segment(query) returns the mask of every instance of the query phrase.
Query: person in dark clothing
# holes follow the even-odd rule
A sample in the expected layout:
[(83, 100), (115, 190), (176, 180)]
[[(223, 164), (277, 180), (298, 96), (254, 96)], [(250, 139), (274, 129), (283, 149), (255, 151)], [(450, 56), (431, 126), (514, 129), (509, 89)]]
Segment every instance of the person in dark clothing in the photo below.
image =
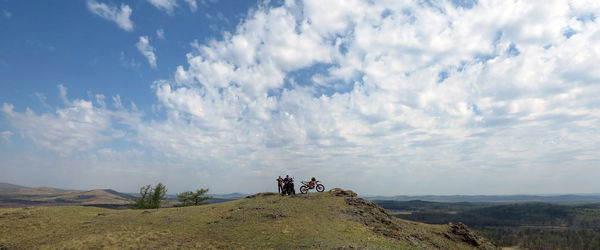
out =
[(288, 176), (287, 175), (283, 182), (282, 192), (281, 195), (294, 195), (295, 193), (293, 178), (291, 178)]
[(310, 183), (310, 187), (311, 189), (315, 187), (317, 183), (316, 178), (314, 177), (312, 177)]
[(278, 185), (278, 193), (281, 193), (282, 192), (283, 184), (283, 179), (280, 175), (277, 179)]

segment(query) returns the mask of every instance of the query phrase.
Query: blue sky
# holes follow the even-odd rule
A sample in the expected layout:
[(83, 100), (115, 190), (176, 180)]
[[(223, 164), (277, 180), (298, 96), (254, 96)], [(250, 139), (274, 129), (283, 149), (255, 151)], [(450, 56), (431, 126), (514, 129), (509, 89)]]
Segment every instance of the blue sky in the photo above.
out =
[[(44, 93), (51, 97), (56, 97), (57, 84), (62, 84), (69, 87), (69, 91), (72, 95), (81, 97), (86, 96), (88, 92), (101, 93), (109, 96), (118, 94), (137, 103), (145, 110), (150, 107), (155, 98), (149, 87), (155, 79), (172, 77), (175, 67), (185, 63), (185, 54), (191, 50), (190, 43), (195, 40), (203, 42), (209, 39), (219, 37), (222, 32), (234, 29), (237, 22), (247, 14), (248, 9), (257, 4), (250, 1), (219, 4), (205, 2), (194, 13), (182, 1), (171, 14), (156, 8), (149, 2), (143, 1), (126, 3), (136, 10), (131, 16), (134, 26), (131, 31), (122, 30), (116, 24), (90, 12), (86, 1), (68, 2), (38, 2), (10, 1), (2, 1), (3, 13), (11, 13), (9, 17), (4, 16), (1, 24), (3, 36), (0, 46), (2, 57), (2, 81), (1, 98), (7, 102), (17, 104), (22, 108), (35, 104), (22, 98), (33, 93)], [(156, 48), (155, 54), (160, 58), (160, 67), (152, 68), (135, 47), (140, 36), (147, 36)], [(157, 38), (157, 30), (163, 30), (165, 39)], [(57, 98), (48, 98), (49, 104), (57, 104)], [(106, 3), (117, 8), (120, 2)], [(30, 69), (37, 69), (33, 75)]]
[(163, 182), (174, 192), (207, 187), (216, 193), (272, 191), (276, 176), (289, 174), (303, 180), (315, 176), (330, 187), (350, 188), (362, 194), (461, 194), (582, 193), (596, 192), (600, 186), (594, 178), (600, 175), (600, 75), (598, 69), (600, 65), (600, 4), (590, 1), (407, 1), (215, 1), (181, 0), (114, 1), (97, 0), (66, 2), (0, 0), (0, 181), (31, 186), (48, 186), (79, 189), (110, 188), (130, 192), (145, 184)]

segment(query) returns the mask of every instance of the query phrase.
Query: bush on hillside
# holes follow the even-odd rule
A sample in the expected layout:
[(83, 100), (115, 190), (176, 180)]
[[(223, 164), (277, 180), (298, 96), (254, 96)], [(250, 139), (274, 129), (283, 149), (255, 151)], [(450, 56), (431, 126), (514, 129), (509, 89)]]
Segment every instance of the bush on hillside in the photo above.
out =
[(166, 194), (167, 190), (166, 186), (159, 182), (153, 189), (151, 185), (147, 185), (140, 188), (140, 197), (133, 200), (136, 202), (130, 207), (136, 209), (143, 209), (160, 208), (162, 203), (166, 198)]
[(177, 198), (182, 203), (178, 206), (195, 206), (205, 204), (204, 200), (205, 201), (212, 198), (213, 197), (207, 196), (203, 196), (207, 193), (209, 189), (199, 189), (194, 192), (192, 191), (187, 191), (180, 193), (177, 194)]

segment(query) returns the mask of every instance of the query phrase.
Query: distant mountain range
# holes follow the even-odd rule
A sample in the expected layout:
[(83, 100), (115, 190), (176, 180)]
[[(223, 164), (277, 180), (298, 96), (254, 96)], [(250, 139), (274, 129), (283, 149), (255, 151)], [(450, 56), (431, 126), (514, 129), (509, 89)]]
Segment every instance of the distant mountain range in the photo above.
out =
[[(46, 187), (40, 187), (34, 188), (8, 183), (4, 183), (0, 182), (0, 208), (7, 207), (53, 206), (74, 205), (107, 207), (112, 208), (124, 208), (131, 204), (132, 200), (140, 195), (136, 193), (123, 193), (110, 189), (98, 189), (86, 191), (74, 190), (68, 190)], [(250, 194), (236, 193), (231, 193), (229, 194), (208, 194), (214, 198), (207, 200), (207, 203), (218, 203), (246, 198)], [(170, 203), (176, 202), (177, 198), (175, 194), (167, 194), (167, 198)]]
[(370, 200), (381, 200), (404, 201), (413, 201), (415, 200), (437, 202), (467, 202), (477, 204), (509, 204), (514, 203), (537, 202), (556, 204), (579, 204), (600, 203), (600, 194), (568, 194), (564, 195), (446, 195), (403, 196), (367, 196), (362, 198)]
[(0, 182), (0, 190), (8, 190), (15, 189), (26, 188), (26, 187), (13, 184), (8, 183), (4, 183)]
[[(132, 193), (123, 193), (110, 189), (98, 189), (86, 191), (72, 190), (68, 190), (45, 187), (32, 188), (9, 183), (0, 183), (0, 208), (7, 207), (47, 206), (68, 205), (99, 206), (118, 208), (128, 206), (138, 194)], [(376, 201), (383, 201), (387, 200), (396, 201), (412, 201), (416, 200), (436, 202), (467, 202), (477, 204), (504, 204), (534, 202), (540, 202), (556, 204), (579, 204), (600, 203), (600, 194), (569, 194), (567, 195), (436, 195), (406, 196), (402, 195), (396, 196), (364, 196), (365, 199)], [(232, 193), (228, 194), (208, 194), (214, 198), (206, 201), (209, 203), (217, 203), (241, 199), (246, 197), (250, 194), (238, 193)], [(170, 202), (176, 202), (176, 194), (168, 194), (167, 197)]]
[(5, 207), (18, 207), (41, 206), (58, 206), (69, 205), (92, 206), (109, 207), (113, 208), (126, 207), (130, 204), (134, 196), (127, 194), (118, 192), (111, 189), (98, 189), (86, 191), (71, 190), (67, 190), (45, 187), (32, 188), (6, 183), (0, 183), (0, 208)]
[(237, 191), (236, 193), (224, 194), (208, 194), (208, 196), (212, 196), (213, 198), (226, 199), (239, 199), (244, 198), (250, 195), (251, 194), (238, 193)]

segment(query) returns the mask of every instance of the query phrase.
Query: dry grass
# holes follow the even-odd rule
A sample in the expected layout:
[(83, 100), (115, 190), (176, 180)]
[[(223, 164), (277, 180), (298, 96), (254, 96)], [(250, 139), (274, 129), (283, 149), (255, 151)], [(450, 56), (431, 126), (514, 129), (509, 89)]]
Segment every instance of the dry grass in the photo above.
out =
[[(48, 207), (0, 209), (0, 247), (12, 247), (20, 249), (57, 248), (162, 248), (200, 248), (204, 249), (217, 248), (324, 248), (347, 247), (370, 248), (415, 248), (414, 243), (385, 236), (374, 232), (373, 228), (356, 221), (348, 220), (347, 212), (351, 209), (343, 198), (324, 193), (288, 197), (273, 195), (261, 196), (229, 202), (196, 207), (176, 208), (167, 208), (156, 210), (114, 210), (90, 207)], [(407, 233), (434, 240), (443, 248), (463, 248), (468, 246), (446, 240), (442, 233), (448, 229), (444, 226), (436, 226), (398, 220)]]

